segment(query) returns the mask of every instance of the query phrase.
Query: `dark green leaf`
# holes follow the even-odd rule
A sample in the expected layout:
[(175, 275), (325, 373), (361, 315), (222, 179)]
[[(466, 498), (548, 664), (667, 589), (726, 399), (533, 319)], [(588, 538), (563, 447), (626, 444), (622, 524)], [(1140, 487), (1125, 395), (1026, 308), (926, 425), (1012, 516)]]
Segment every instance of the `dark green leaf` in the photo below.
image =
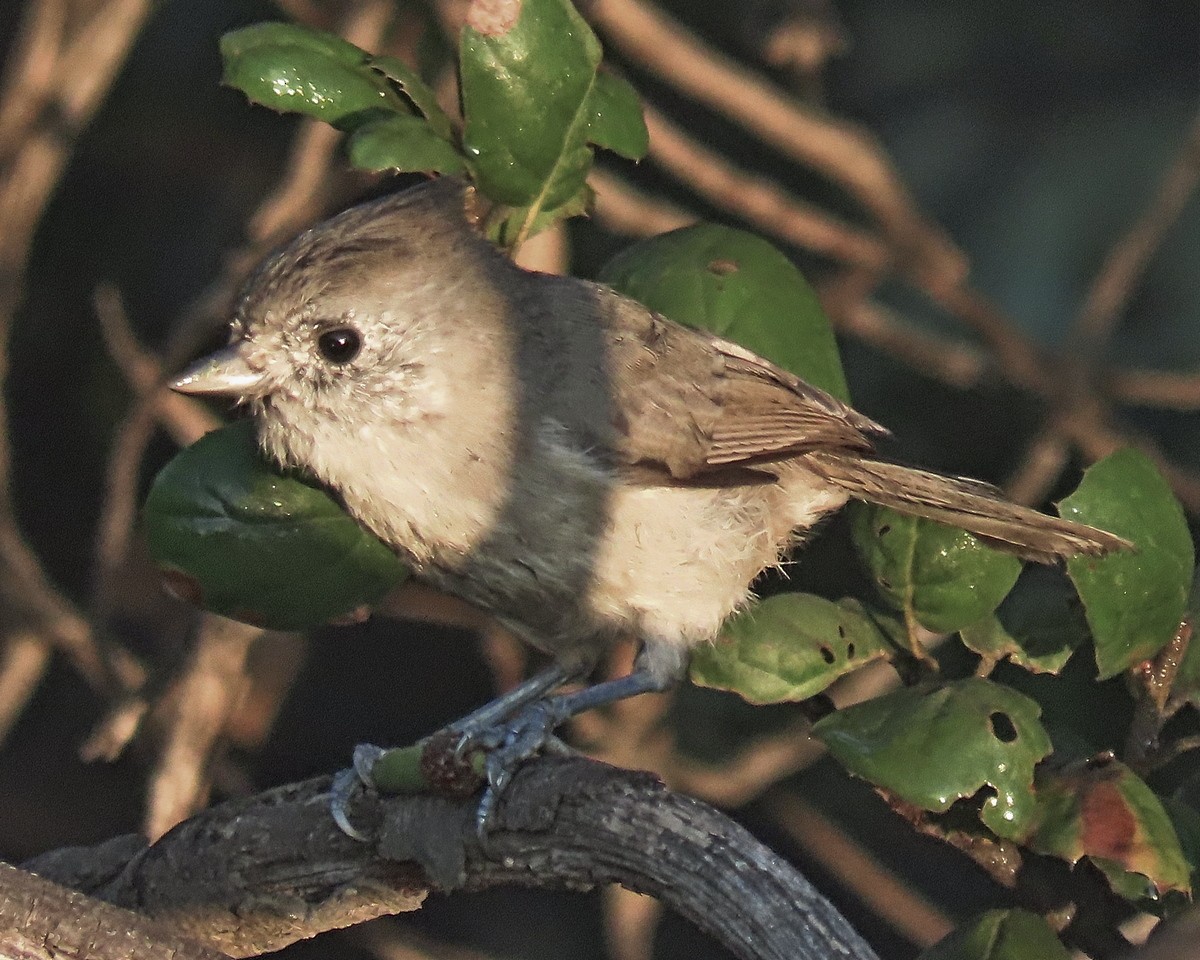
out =
[(452, 126), (449, 118), (441, 108), (433, 91), (421, 78), (418, 74), (403, 61), (392, 56), (372, 56), (369, 61), (371, 67), (396, 84), (424, 117), (435, 134), (448, 142), (452, 136)]
[(1011, 838), (1025, 831), (1036, 806), (1032, 792), (1034, 766), (1051, 751), (1050, 741), (1038, 720), (1040, 709), (1035, 702), (1012, 689), (980, 678), (968, 678), (933, 689), (906, 688), (831, 714), (815, 724), (814, 733), (826, 743), (834, 757), (851, 772), (923, 809), (943, 813), (958, 799), (972, 796), (988, 784), (996, 793), (984, 802), (981, 818), (997, 835)]
[(1133, 893), (1142, 890), (1142, 881), (1119, 876), (1125, 872), (1141, 874), (1160, 891), (1189, 889), (1189, 871), (1175, 830), (1160, 800), (1140, 778), (1118, 760), (1102, 763), (1084, 762), (1041, 774), (1037, 783), (1037, 811), (1018, 840), (1038, 852), (1055, 855), (1074, 863), (1085, 855), (1103, 863), (1097, 863), (1121, 886), (1119, 892)]
[(918, 960), (1070, 960), (1071, 954), (1058, 938), (1043, 917), (1022, 909), (998, 910), (989, 911), (957, 928), (941, 941), (920, 954)]
[(884, 656), (891, 648), (859, 602), (847, 598), (836, 603), (811, 594), (787, 593), (767, 598), (727, 621), (717, 642), (696, 649), (691, 664), (691, 679), (699, 685), (734, 691), (751, 702), (760, 704), (802, 700), (821, 692), (837, 678), (870, 661)]
[(303, 113), (347, 130), (383, 112), (409, 113), (408, 108), (384, 76), (370, 69), (366, 52), (332, 35), (290, 23), (262, 23), (224, 34), (220, 43), (224, 63), (223, 82), (244, 92), (251, 100), (278, 111)]
[(970, 533), (938, 523), (901, 514), (886, 507), (855, 503), (851, 511), (853, 538), (857, 552), (886, 602), (904, 615), (906, 622), (913, 621), (932, 631), (945, 634), (977, 622), (999, 605), (1020, 575), (1021, 561), (987, 546)]
[(438, 136), (424, 119), (414, 116), (397, 114), (363, 124), (351, 134), (347, 142), (347, 153), (352, 165), (361, 169), (381, 171), (456, 173), (465, 169), (464, 159), (450, 143)]
[(636, 90), (625, 79), (601, 71), (596, 78), (589, 104), (592, 114), (589, 127), (588, 140), (598, 146), (630, 159), (642, 159), (650, 146), (648, 132), (643, 118), (641, 102)]
[(1117, 552), (1104, 557), (1077, 557), (1068, 561), (1067, 569), (1080, 594), (1094, 639), (1099, 677), (1104, 680), (1155, 654), (1176, 634), (1185, 612), (1194, 570), (1194, 549), (1182, 509), (1163, 478), (1143, 453), (1123, 449), (1090, 467), (1076, 492), (1059, 504), (1060, 516), (1109, 530), (1133, 542), (1137, 550)]
[(702, 224), (668, 232), (632, 245), (602, 268), (600, 279), (671, 319), (727, 337), (841, 399), (848, 400), (848, 391), (830, 324), (811, 287), (791, 262), (768, 242), (752, 234), (717, 224)]
[(373, 603), (405, 578), (405, 568), (387, 546), (362, 529), (325, 491), (295, 476), (284, 475), (260, 458), (251, 423), (240, 422), (208, 434), (175, 457), (157, 476), (146, 502), (143, 515), (148, 543), (169, 587), (203, 608), (257, 625), (281, 629), (297, 629), (318, 625)]

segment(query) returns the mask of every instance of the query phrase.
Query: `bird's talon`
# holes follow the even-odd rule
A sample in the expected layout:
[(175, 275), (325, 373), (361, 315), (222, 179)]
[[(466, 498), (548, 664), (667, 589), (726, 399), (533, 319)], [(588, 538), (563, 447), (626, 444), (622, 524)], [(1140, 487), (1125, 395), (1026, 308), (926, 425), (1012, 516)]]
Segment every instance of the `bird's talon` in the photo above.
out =
[(341, 831), (351, 838), (360, 842), (369, 842), (370, 838), (355, 827), (349, 819), (349, 806), (359, 791), (364, 791), (366, 787), (357, 768), (349, 768), (337, 772), (333, 778), (330, 791), (330, 814)]

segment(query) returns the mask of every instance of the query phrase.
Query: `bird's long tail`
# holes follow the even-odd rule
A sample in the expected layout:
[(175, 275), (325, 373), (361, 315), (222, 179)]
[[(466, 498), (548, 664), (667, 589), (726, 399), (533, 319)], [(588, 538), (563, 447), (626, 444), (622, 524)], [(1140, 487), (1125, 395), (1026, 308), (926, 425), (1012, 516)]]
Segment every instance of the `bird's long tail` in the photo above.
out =
[(1099, 555), (1133, 546), (1123, 538), (1099, 529), (1048, 515), (1007, 501), (998, 490), (985, 483), (946, 476), (886, 462), (864, 459), (853, 454), (813, 453), (804, 458), (807, 467), (847, 491), (851, 497), (970, 531), (985, 541), (1028, 560), (1050, 563), (1082, 554)]

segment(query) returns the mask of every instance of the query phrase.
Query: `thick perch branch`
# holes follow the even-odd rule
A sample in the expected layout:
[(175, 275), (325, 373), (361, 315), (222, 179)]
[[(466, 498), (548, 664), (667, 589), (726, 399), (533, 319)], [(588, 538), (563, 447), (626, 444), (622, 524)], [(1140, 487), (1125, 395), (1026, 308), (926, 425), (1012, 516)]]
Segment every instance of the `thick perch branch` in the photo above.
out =
[(526, 765), (506, 793), (485, 854), (474, 835), (475, 799), (455, 800), (430, 795), (364, 799), (355, 805), (355, 822), (374, 825), (375, 844), (355, 843), (335, 829), (328, 812), (327, 778), (278, 788), (246, 801), (224, 804), (183, 822), (154, 845), (132, 851), (127, 837), (96, 847), (54, 851), (25, 866), (44, 876), (167, 923), (174, 932), (237, 956), (254, 956), (326, 930), (420, 907), (428, 888), (476, 890), (510, 884), (530, 887), (583, 889), (614, 882), (658, 897), (745, 960), (874, 960), (875, 954), (838, 913), (803, 877), (726, 816), (695, 800), (670, 793), (651, 775), (620, 770), (578, 758), (548, 758)]

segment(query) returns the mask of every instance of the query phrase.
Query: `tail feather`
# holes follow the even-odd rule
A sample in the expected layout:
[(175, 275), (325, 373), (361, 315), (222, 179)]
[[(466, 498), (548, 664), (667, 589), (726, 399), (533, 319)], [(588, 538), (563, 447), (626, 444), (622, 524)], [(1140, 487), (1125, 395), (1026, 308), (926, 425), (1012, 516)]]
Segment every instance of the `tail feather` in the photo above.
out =
[(1028, 560), (1049, 563), (1079, 555), (1100, 555), (1133, 546), (1127, 540), (1102, 530), (1052, 516), (1009, 502), (995, 487), (976, 481), (951, 477), (886, 462), (863, 459), (852, 454), (812, 453), (805, 458), (809, 468), (846, 490), (853, 498), (885, 506), (901, 512), (965, 529), (989, 543)]

